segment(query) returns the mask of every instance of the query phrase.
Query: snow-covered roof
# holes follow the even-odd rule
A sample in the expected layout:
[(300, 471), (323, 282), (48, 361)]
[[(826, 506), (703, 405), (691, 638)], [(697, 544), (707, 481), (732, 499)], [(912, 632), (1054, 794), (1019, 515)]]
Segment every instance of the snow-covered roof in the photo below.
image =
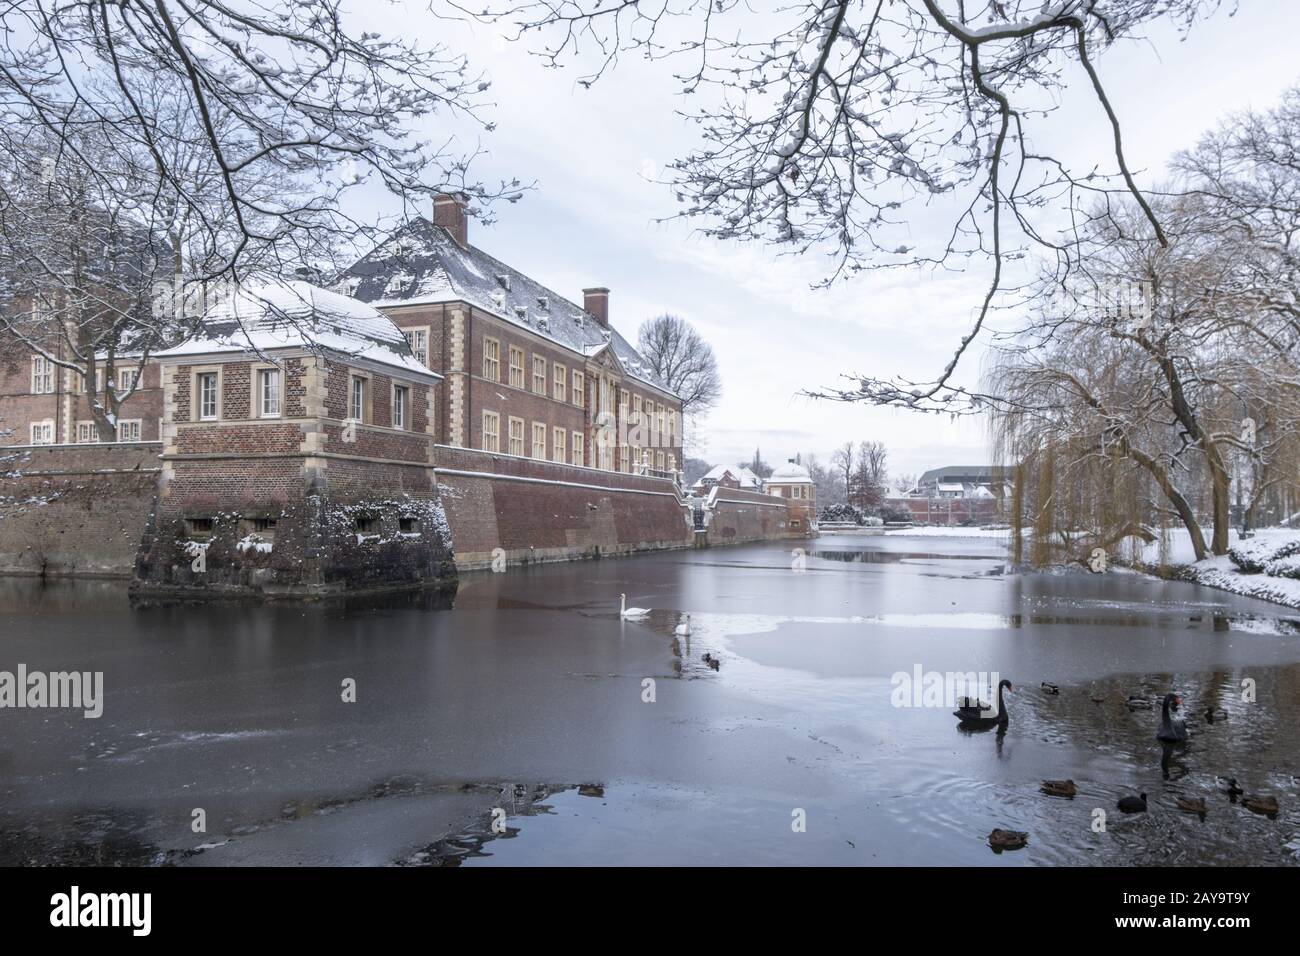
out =
[(735, 473), (736, 478), (742, 488), (761, 488), (763, 482), (752, 470), (747, 467), (740, 467)]
[(977, 486), (971, 493), (970, 497), (977, 498), (993, 498), (995, 497), (991, 490), (984, 486)]
[(724, 465), (717, 465), (712, 468), (695, 483), (696, 487), (707, 481), (720, 481), (726, 475), (731, 473), (734, 479), (735, 476), (731, 469)]
[(323, 349), (391, 366), (423, 377), (440, 378), (415, 358), (401, 330), (386, 316), (370, 305), (302, 281), (278, 281), (241, 287), (214, 304), (203, 316), (198, 334), (179, 345), (156, 353), (159, 358), (229, 352), (258, 353), (287, 348)]
[(941, 482), (937, 484), (937, 490), (941, 492), (964, 492), (964, 485), (960, 483)]
[(775, 467), (771, 476), (767, 479), (767, 483), (794, 484), (813, 483), (808, 468), (791, 461)]
[(372, 251), (341, 274), (332, 286), (338, 291), (379, 308), (417, 304), (462, 301), (589, 358), (609, 345), (629, 376), (669, 394), (673, 394), (632, 345), (615, 328), (603, 326), (583, 308), (472, 245), (461, 246), (445, 228), (417, 216), (400, 227)]

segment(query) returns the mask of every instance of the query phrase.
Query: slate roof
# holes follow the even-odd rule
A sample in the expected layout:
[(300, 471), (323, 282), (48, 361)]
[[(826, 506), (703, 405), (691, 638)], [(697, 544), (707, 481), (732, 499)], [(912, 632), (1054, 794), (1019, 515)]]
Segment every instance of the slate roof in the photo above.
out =
[(302, 281), (280, 281), (240, 288), (213, 305), (203, 316), (200, 333), (179, 345), (156, 353), (159, 358), (226, 352), (255, 352), (290, 347), (322, 348), (379, 362), (428, 378), (442, 377), (417, 362), (402, 332), (391, 319), (369, 305)]
[(372, 251), (342, 273), (332, 285), (335, 290), (379, 308), (460, 300), (590, 358), (608, 344), (629, 376), (669, 394), (674, 394), (650, 369), (632, 344), (612, 328), (604, 328), (583, 308), (476, 247), (459, 245), (447, 230), (422, 217), (415, 217), (400, 227)]

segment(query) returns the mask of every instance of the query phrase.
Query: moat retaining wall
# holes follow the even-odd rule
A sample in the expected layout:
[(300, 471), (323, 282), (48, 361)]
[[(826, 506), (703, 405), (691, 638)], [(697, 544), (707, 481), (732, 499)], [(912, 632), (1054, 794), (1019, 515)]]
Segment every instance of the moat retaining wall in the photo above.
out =
[(682, 503), (673, 481), (448, 446), (436, 446), (435, 468), (459, 569), (491, 568), (494, 552), (510, 566), (523, 563), (568, 560), (692, 546), (694, 535), (691, 513)]
[(0, 573), (49, 576), (130, 577), (156, 491), (161, 444), (131, 443), (0, 447)]

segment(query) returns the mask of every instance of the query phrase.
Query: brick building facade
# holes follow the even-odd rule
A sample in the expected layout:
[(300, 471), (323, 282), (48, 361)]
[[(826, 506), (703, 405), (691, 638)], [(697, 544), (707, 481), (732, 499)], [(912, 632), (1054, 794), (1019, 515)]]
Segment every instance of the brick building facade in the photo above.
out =
[[(100, 437), (91, 414), (82, 371), (60, 365), (43, 356), (24, 351), (6, 361), (0, 359), (0, 445), (55, 445), (99, 443)], [(141, 362), (135, 357), (121, 357), (113, 370), (113, 386), (119, 395), (124, 395), (117, 424), (117, 440), (123, 442), (157, 442), (161, 437), (162, 396), (160, 368), (155, 361)], [(102, 368), (98, 373), (97, 393), (107, 388)]]
[(284, 283), (237, 294), (208, 315), (202, 335), (158, 354), (164, 399), (162, 464), (157, 501), (135, 566), (138, 592), (320, 596), (454, 581), (450, 539), (434, 476), (433, 439), (439, 430), (438, 377), (413, 357), (400, 331), (384, 316), (361, 303), (303, 283)]
[(335, 290), (376, 306), (402, 328), (415, 352), (444, 377), (440, 387), (441, 407), (445, 409), (439, 443), (626, 473), (676, 477), (682, 464), (680, 400), (661, 382), (632, 345), (609, 323), (609, 289), (586, 288), (581, 307), (468, 243), (468, 219), (461, 197), (439, 196), (431, 220), (414, 218), (342, 275)]

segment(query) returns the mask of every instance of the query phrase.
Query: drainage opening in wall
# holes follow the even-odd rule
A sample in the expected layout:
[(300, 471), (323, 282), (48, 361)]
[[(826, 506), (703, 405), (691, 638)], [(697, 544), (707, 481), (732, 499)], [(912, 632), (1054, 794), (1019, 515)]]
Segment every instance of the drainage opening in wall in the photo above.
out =
[(420, 529), (420, 523), (418, 519), (409, 517), (399, 517), (399, 530), (403, 533), (419, 533)]
[(209, 517), (184, 518), (184, 528), (186, 537), (195, 540), (206, 540), (212, 536), (214, 529), (214, 519)]

